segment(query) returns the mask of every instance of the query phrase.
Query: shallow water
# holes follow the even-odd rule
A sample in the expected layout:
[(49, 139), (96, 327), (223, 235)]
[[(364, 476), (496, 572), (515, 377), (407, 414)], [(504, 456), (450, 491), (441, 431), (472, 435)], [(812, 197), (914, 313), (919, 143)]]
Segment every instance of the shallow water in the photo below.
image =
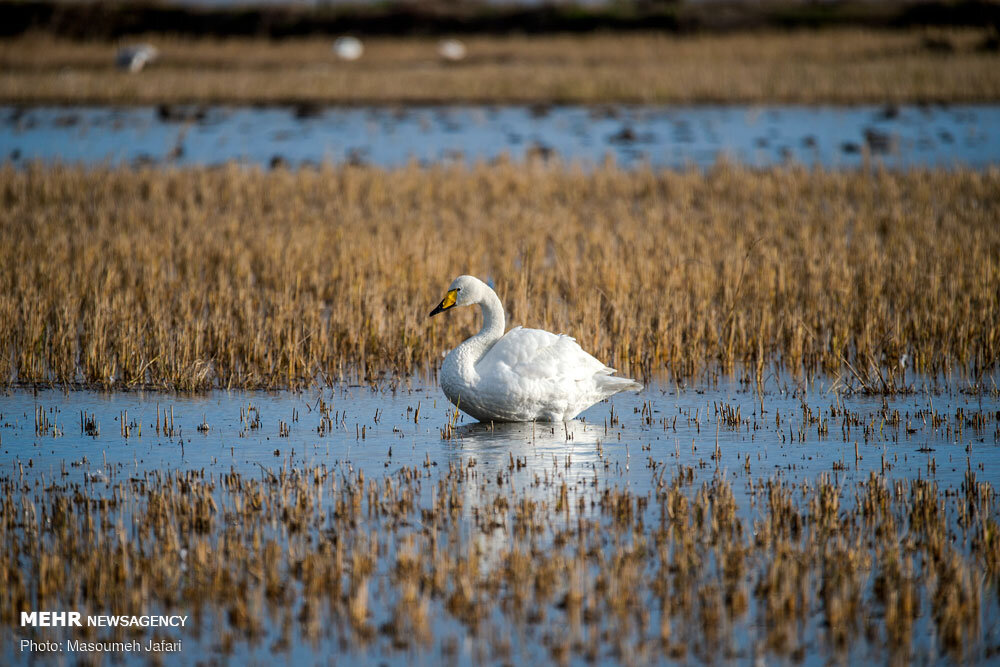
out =
[(756, 167), (790, 162), (834, 168), (855, 167), (870, 158), (892, 168), (920, 166), (989, 166), (1000, 160), (1000, 106), (803, 107), (787, 106), (611, 106), (591, 107), (569, 106), (458, 106), (342, 108), (152, 107), (0, 107), (0, 158), (19, 164), (33, 160), (70, 163), (137, 163), (214, 165), (231, 161), (255, 165), (360, 162), (389, 167), (409, 163), (490, 160), (504, 154), (516, 159), (539, 155), (593, 166), (610, 156), (621, 166), (648, 164), (659, 167), (710, 166), (722, 158)]
[[(552, 457), (571, 457), (570, 479), (591, 478), (598, 461), (597, 443), (604, 449), (598, 478), (619, 481), (640, 493), (651, 490), (649, 475), (623, 469), (647, 455), (692, 467), (709, 460), (717, 440), (721, 448), (720, 469), (743, 468), (746, 454), (752, 454), (751, 473), (756, 476), (776, 472), (796, 482), (830, 470), (833, 462), (852, 460), (850, 467), (837, 475), (847, 484), (881, 468), (881, 454), (894, 458), (894, 473), (903, 479), (918, 476), (932, 456), (940, 463), (935, 478), (946, 488), (960, 485), (968, 456), (972, 464), (1000, 471), (1000, 449), (993, 433), (956, 435), (919, 425), (915, 433), (862, 444), (863, 459), (855, 466), (853, 440), (844, 443), (840, 431), (820, 437), (802, 421), (803, 402), (818, 414), (840, 402), (844, 409), (866, 415), (882, 414), (882, 396), (837, 396), (823, 380), (812, 385), (804, 395), (801, 387), (790, 383), (761, 397), (736, 382), (685, 389), (653, 384), (639, 394), (623, 394), (592, 407), (569, 424), (481, 424), (460, 413), (454, 438), (444, 439), (441, 432), (454, 409), (434, 383), (412, 379), (395, 388), (376, 390), (358, 385), (302, 392), (213, 392), (203, 396), (47, 390), (35, 392), (18, 390), (0, 398), (0, 468), (10, 471), (19, 463), (30, 463), (36, 473), (58, 477), (58, 462), (88, 459), (88, 463), (68, 470), (67, 481), (83, 481), (87, 472), (109, 465), (126, 467), (133, 471), (175, 469), (235, 470), (251, 474), (289, 458), (298, 464), (345, 464), (377, 474), (386, 467), (423, 465), (427, 457), (439, 465), (474, 454), (480, 468), (507, 466), (509, 455), (529, 455), (525, 476), (552, 465)], [(945, 414), (1000, 411), (997, 397), (953, 393), (917, 393), (888, 400), (889, 408), (910, 414), (929, 409)], [(715, 405), (739, 407), (742, 418), (758, 425), (734, 429), (720, 424), (712, 413)], [(34, 407), (41, 406), (59, 434), (34, 434)], [(318, 400), (324, 400), (338, 425), (329, 433), (318, 432)], [(171, 437), (156, 434), (156, 408), (173, 414), (175, 434)], [(96, 416), (100, 435), (81, 435), (80, 411)], [(261, 425), (252, 428), (241, 416), (249, 406), (260, 414)], [(127, 439), (120, 434), (120, 413), (136, 425)], [(652, 424), (639, 413), (646, 402), (652, 406)], [(279, 438), (278, 421), (289, 424), (289, 436)], [(645, 455), (640, 448), (645, 444), (653, 448)], [(803, 428), (805, 441), (796, 441)], [(611, 417), (621, 422), (608, 426)]]
[[(944, 497), (960, 492), (969, 470), (996, 486), (1000, 460), (1000, 400), (995, 393), (972, 395), (956, 391), (961, 384), (917, 386), (914, 394), (892, 397), (848, 395), (834, 382), (771, 381), (762, 395), (731, 378), (689, 387), (653, 383), (638, 395), (622, 395), (593, 407), (572, 424), (481, 425), (459, 417), (454, 434), (447, 433), (452, 411), (434, 382), (413, 379), (376, 390), (358, 385), (302, 392), (216, 392), (201, 396), (16, 390), (0, 397), (0, 479), (12, 480), (36, 500), (57, 484), (98, 497), (114, 497), (117, 483), (158, 471), (194, 470), (214, 480), (235, 471), (262, 480), (280, 471), (325, 469), (345, 479), (362, 471), (369, 481), (413, 469), (427, 479), (418, 485), (418, 507), (434, 507), (440, 487), (433, 482), (450, 469), (473, 471), (473, 481), (461, 485), (460, 533), (482, 550), (481, 570), (503, 569), (501, 555), (510, 540), (507, 529), (482, 529), (482, 517), (499, 496), (537, 501), (553, 533), (587, 519), (608, 523), (601, 500), (621, 490), (651, 501), (628, 540), (642, 541), (662, 519), (654, 501), (665, 480), (688, 469), (693, 477), (685, 493), (693, 497), (703, 483), (721, 479), (731, 482), (738, 518), (749, 527), (765, 513), (760, 480), (779, 480), (804, 495), (826, 475), (838, 489), (844, 522), (850, 522), (858, 490), (873, 475), (895, 480), (934, 479)], [(550, 660), (546, 645), (562, 624), (556, 607), (538, 621), (536, 634), (527, 637), (498, 610), (483, 621), (489, 642), (471, 632), (439, 602), (429, 608), (434, 639), (428, 647), (400, 650), (383, 637), (359, 645), (331, 636), (277, 648), (280, 620), (270, 616), (263, 639), (222, 652), (213, 638), (218, 619), (206, 619), (195, 633), (186, 633), (182, 656), (163, 655), (166, 664), (186, 664), (220, 654), (268, 662), (279, 655), (297, 661), (325, 661), (333, 650), (341, 661), (476, 663), (496, 659), (484, 646), (500, 643), (514, 660)], [(823, 624), (816, 618), (802, 629), (806, 653), (797, 656), (807, 664), (823, 664), (832, 657), (885, 660), (886, 655), (861, 634), (842, 655), (830, 652), (820, 639)], [(761, 644), (762, 613), (754, 606), (727, 630), (728, 658), (742, 662), (768, 654)], [(981, 661), (1000, 640), (1000, 612), (995, 588), (985, 584), (980, 639), (969, 647), (968, 657)], [(916, 660), (941, 658), (925, 602), (912, 645)], [(390, 614), (392, 575), (378, 570), (372, 608), (375, 628)], [(32, 656), (20, 653), (12, 639), (17, 628), (6, 627), (2, 663), (26, 663)], [(400, 548), (396, 533), (381, 520), (370, 523), (377, 537)], [(94, 417), (100, 434), (83, 435), (81, 412)], [(554, 500), (556, 490), (565, 483), (572, 501), (560, 510)], [(601, 650), (599, 660), (630, 661), (629, 656)], [(739, 417), (726, 420), (716, 408), (739, 409)], [(120, 419), (125, 411), (132, 431), (124, 438)], [(172, 415), (174, 433), (167, 435), (162, 432)], [(142, 655), (125, 655), (126, 662), (146, 661)], [(696, 662), (712, 657), (695, 651)]]

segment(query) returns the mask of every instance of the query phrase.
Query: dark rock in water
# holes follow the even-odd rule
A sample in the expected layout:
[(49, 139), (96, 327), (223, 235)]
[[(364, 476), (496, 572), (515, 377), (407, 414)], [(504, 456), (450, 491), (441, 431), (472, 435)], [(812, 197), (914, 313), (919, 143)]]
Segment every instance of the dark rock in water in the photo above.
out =
[(554, 156), (555, 152), (553, 148), (539, 142), (533, 142), (527, 149), (524, 156), (528, 159), (536, 159), (547, 160)]
[(637, 140), (637, 136), (633, 129), (626, 125), (620, 131), (609, 138), (609, 141), (616, 143), (630, 143)]
[(890, 152), (893, 148), (894, 142), (891, 134), (877, 130), (873, 128), (865, 128), (864, 135), (866, 144), (874, 154), (882, 154)]
[(347, 151), (346, 162), (351, 166), (364, 166), (368, 163), (364, 155), (364, 149), (356, 148), (352, 148)]
[(169, 123), (202, 122), (206, 117), (207, 113), (206, 107), (195, 107), (180, 105), (161, 104), (157, 108), (157, 115), (160, 122)]
[(549, 115), (551, 109), (551, 105), (543, 103), (537, 103), (539, 104), (534, 104), (529, 107), (529, 113), (532, 118), (543, 118)]
[(77, 125), (80, 119), (76, 114), (64, 114), (55, 118), (54, 123), (55, 127), (71, 127)]
[(282, 168), (287, 168), (288, 164), (286, 159), (282, 155), (276, 154), (271, 157), (269, 162), (269, 166), (271, 170)]
[(855, 154), (859, 153), (861, 149), (860, 145), (854, 142), (845, 142), (841, 144), (841, 151), (847, 154)]
[(16, 148), (10, 152), (9, 158), (11, 161), (15, 161), (19, 160), (22, 154), (20, 149)]
[(945, 130), (941, 130), (938, 134), (939, 139), (943, 142), (949, 144), (954, 143), (954, 137), (949, 131)]
[(754, 139), (754, 143), (755, 147), (760, 148), (766, 148), (769, 144), (769, 140), (765, 137), (759, 137)]
[(620, 131), (608, 138), (609, 142), (621, 144), (629, 144), (637, 142), (644, 143), (649, 143), (655, 141), (655, 135), (651, 133), (647, 133), (639, 134), (631, 127), (625, 124)]
[(324, 108), (322, 105), (314, 102), (306, 102), (295, 105), (293, 110), (294, 116), (298, 119), (306, 119), (319, 117), (323, 114)]
[(806, 135), (802, 140), (802, 145), (807, 148), (814, 148), (817, 146), (817, 142), (816, 138), (812, 135)]
[(881, 110), (877, 116), (877, 120), (892, 120), (898, 118), (900, 110), (897, 104), (888, 104)]
[(620, 117), (621, 113), (618, 107), (612, 106), (604, 106), (592, 108), (589, 114), (592, 120), (611, 119), (616, 119)]

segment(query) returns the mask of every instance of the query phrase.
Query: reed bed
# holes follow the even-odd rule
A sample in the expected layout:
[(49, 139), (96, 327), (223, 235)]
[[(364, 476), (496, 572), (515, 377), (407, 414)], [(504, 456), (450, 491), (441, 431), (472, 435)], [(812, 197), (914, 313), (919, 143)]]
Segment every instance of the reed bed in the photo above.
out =
[(609, 34), (468, 38), (469, 57), (459, 65), (439, 62), (434, 39), (366, 39), (364, 58), (348, 64), (334, 59), (330, 39), (308, 38), (280, 41), (260, 39), (192, 39), (155, 35), (147, 38), (161, 49), (162, 59), (137, 76), (119, 72), (113, 67), (116, 43), (68, 41), (39, 33), (0, 41), (0, 102), (21, 104), (296, 103), (591, 103), (614, 102), (659, 103), (816, 103), (991, 102), (1000, 99), (1000, 51), (996, 34), (984, 29), (882, 31), (855, 29), (768, 31), (717, 35)]
[(684, 379), (710, 368), (746, 368), (760, 382), (775, 364), (795, 372), (842, 374), (855, 389), (896, 391), (907, 387), (907, 373), (967, 372), (977, 383), (997, 365), (1000, 348), (1000, 174), (999, 170), (827, 171), (789, 167), (760, 171), (723, 164), (708, 171), (626, 171), (607, 163), (590, 171), (538, 162), (515, 164), (501, 160), (497, 164), (387, 170), (352, 166), (266, 172), (251, 168), (159, 169), (46, 167), (0, 168), (0, 377), (8, 383), (198, 390), (213, 387), (275, 388), (434, 371), (444, 353), (477, 327), (479, 314), (466, 308), (429, 321), (427, 315), (455, 275), (470, 273), (493, 281), (513, 324), (573, 334), (585, 348), (624, 371), (647, 377), (663, 371)]

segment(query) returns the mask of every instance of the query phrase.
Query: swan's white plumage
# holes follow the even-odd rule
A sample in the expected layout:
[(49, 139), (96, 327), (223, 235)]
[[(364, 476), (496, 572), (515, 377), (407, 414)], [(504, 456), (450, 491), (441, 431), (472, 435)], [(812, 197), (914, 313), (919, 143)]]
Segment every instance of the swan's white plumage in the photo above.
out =
[[(571, 419), (590, 406), (621, 391), (642, 389), (642, 385), (629, 378), (613, 377), (614, 370), (583, 350), (573, 338), (536, 329), (515, 328), (505, 334), (503, 310), (495, 291), (472, 276), (461, 276), (453, 282), (449, 292), (455, 290), (455, 306), (479, 304), (483, 309), (484, 322), (482, 330), (450, 352), (442, 365), (439, 380), (446, 395), (460, 410), (481, 421), (562, 421)], [(452, 307), (446, 298), (435, 312)]]
[(133, 44), (135, 45), (124, 46), (119, 49), (116, 54), (116, 64), (119, 69), (126, 70), (133, 73), (139, 72), (148, 64), (154, 61), (158, 58), (159, 53), (156, 47), (150, 44)]

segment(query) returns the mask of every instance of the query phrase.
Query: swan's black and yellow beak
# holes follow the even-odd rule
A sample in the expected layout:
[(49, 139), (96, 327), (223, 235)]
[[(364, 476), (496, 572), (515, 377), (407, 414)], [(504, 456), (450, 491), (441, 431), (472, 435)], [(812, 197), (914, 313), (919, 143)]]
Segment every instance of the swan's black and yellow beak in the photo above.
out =
[(453, 289), (448, 291), (446, 295), (439, 305), (435, 309), (430, 312), (429, 317), (430, 317), (450, 309), (456, 305), (457, 295), (457, 289)]

